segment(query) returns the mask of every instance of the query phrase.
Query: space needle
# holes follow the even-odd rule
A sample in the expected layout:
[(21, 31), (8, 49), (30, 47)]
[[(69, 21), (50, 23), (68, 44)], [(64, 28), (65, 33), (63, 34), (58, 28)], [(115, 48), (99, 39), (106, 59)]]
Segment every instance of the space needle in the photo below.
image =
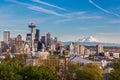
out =
[(35, 56), (34, 51), (34, 28), (36, 27), (34, 23), (32, 23), (28, 26), (31, 30), (31, 50), (32, 56)]

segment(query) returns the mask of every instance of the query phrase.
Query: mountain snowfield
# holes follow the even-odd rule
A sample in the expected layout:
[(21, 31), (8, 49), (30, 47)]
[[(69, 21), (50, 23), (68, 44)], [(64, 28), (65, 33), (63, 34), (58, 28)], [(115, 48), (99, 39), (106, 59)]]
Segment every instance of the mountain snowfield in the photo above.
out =
[(97, 39), (92, 36), (90, 36), (85, 38), (79, 39), (78, 38), (77, 42), (101, 42), (101, 41)]

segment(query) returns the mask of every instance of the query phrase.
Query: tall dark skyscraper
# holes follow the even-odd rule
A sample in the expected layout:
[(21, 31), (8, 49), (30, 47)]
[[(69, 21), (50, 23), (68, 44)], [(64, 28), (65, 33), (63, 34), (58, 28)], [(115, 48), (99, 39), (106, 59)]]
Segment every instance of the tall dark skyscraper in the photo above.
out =
[(42, 42), (45, 46), (46, 44), (45, 36), (41, 36), (41, 44)]
[(36, 41), (38, 42), (40, 39), (40, 30), (38, 29), (36, 29), (35, 40)]
[(42, 43), (40, 41), (38, 42), (37, 51), (41, 51), (42, 49)]
[(29, 33), (27, 33), (26, 37), (26, 41), (30, 41), (31, 39), (31, 34)]
[(56, 36), (54, 39), (54, 40), (55, 45), (58, 41), (58, 38)]
[(51, 44), (51, 34), (49, 33), (47, 33), (47, 46), (50, 46)]

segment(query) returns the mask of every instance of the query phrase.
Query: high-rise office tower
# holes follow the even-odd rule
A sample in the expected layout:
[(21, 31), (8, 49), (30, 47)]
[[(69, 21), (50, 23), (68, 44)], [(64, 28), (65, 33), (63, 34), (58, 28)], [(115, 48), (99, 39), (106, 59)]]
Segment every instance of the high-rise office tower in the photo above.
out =
[(22, 41), (22, 36), (20, 34), (16, 37), (18, 40), (18, 41)]
[(26, 37), (26, 41), (30, 41), (31, 39), (31, 34), (29, 33), (27, 33)]
[(47, 33), (47, 46), (50, 46), (51, 44), (51, 34), (49, 33)]
[(36, 29), (35, 40), (36, 41), (38, 42), (40, 38), (40, 30), (38, 29)]
[(45, 36), (41, 36), (41, 44), (42, 42), (45, 46), (46, 44)]
[(84, 55), (85, 51), (85, 47), (82, 45), (79, 46), (79, 51), (80, 55)]
[(52, 37), (50, 40), (50, 45), (54, 43), (54, 39)]
[(98, 44), (96, 48), (97, 48), (97, 52), (96, 50), (97, 55), (100, 55), (98, 54), (104, 52), (103, 45), (102, 44)]
[(15, 43), (17, 47), (21, 47), (22, 45), (22, 37), (23, 36), (19, 35), (15, 38)]
[(4, 40), (5, 41), (3, 42), (8, 43), (10, 39), (10, 32), (8, 31), (4, 31), (4, 36), (3, 34)]
[(30, 47), (31, 44), (31, 34), (29, 33), (27, 33), (26, 37), (26, 41)]
[(54, 39), (54, 40), (55, 45), (58, 41), (58, 38), (56, 36)]
[(37, 47), (37, 51), (41, 51), (42, 49), (42, 44), (39, 40)]

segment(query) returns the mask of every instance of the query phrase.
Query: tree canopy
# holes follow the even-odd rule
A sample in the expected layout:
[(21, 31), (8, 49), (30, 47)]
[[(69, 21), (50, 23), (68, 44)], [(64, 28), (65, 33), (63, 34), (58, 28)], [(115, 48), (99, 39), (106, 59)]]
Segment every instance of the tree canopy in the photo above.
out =
[(120, 80), (120, 59), (116, 59), (113, 64), (113, 68), (114, 70), (110, 73), (109, 78), (109, 80)]
[(77, 71), (76, 72), (76, 73), (78, 80), (102, 80), (102, 71), (101, 70), (97, 65), (93, 64), (87, 64), (83, 66), (83, 68)]
[(18, 74), (19, 70), (20, 72), (22, 68), (19, 63), (15, 62), (11, 62), (11, 60), (9, 60), (2, 62), (0, 65), (0, 79), (5, 80), (22, 80), (22, 79), (21, 75)]
[(38, 67), (36, 66), (28, 66), (30, 67), (26, 67), (25, 70), (20, 74), (23, 76), (24, 80), (59, 80), (57, 76), (56, 78), (56, 76), (51, 69), (48, 68), (43, 66)]
[[(3, 61), (2, 62), (0, 65), (0, 80), (59, 80), (59, 79), (51, 69), (47, 67), (43, 66), (25, 66), (22, 64), (22, 60), (23, 62), (24, 60), (23, 56), (21, 56), (17, 57), (19, 56), (12, 58), (9, 57), (7, 58)], [(20, 60), (21, 58), (21, 62)]]

